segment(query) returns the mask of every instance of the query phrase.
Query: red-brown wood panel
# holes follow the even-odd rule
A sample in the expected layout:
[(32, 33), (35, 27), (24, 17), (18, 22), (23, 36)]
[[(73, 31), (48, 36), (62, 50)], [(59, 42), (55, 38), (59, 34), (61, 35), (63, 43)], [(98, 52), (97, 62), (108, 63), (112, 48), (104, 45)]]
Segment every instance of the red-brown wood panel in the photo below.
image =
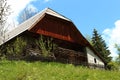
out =
[(32, 28), (31, 31), (36, 33), (48, 36), (52, 36), (51, 37), (64, 40), (77, 43), (81, 44), (82, 42), (82, 45), (84, 41), (81, 35), (74, 25), (70, 22), (60, 19), (59, 18), (48, 15), (47, 15), (40, 21), (39, 22), (39, 23), (35, 25), (36, 26)]

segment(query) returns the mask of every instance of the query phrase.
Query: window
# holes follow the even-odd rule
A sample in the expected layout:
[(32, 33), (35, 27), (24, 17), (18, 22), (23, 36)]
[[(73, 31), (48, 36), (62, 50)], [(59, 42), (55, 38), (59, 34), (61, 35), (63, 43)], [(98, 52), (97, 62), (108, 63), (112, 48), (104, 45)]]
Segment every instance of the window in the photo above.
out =
[(96, 58), (94, 58), (94, 63), (97, 63)]

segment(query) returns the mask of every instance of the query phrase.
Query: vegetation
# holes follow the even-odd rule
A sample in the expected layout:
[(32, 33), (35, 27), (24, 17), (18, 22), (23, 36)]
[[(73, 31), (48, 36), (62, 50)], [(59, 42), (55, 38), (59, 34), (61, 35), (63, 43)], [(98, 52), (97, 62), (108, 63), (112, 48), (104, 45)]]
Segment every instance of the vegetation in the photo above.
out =
[(29, 37), (26, 37), (30, 39), (25, 39), (27, 38), (23, 36), (19, 36), (15, 38), (12, 40), (10, 41), (12, 42), (7, 43), (2, 46), (0, 46), (0, 55), (1, 53), (0, 57), (4, 56), (9, 59), (23, 59), (22, 57), (29, 59), (29, 57), (33, 56), (34, 54), (34, 57), (41, 57), (39, 56), (46, 58), (50, 57), (51, 58), (56, 59), (53, 51), (54, 51), (57, 46), (55, 46), (57, 45), (53, 43), (53, 39), (52, 38), (48, 38), (44, 37), (41, 35), (39, 38), (35, 39), (31, 37), (27, 36)]
[(52, 42), (52, 38), (50, 38), (44, 39), (42, 35), (41, 35), (37, 41), (36, 39), (36, 43), (41, 51), (42, 51), (42, 55), (45, 57), (49, 57), (50, 56), (55, 58), (54, 53), (52, 52), (55, 48), (56, 46), (57, 45)]
[(10, 5), (8, 5), (7, 0), (1, 0), (0, 3), (0, 37), (3, 37), (6, 30), (5, 28), (7, 27), (5, 26), (7, 21), (8, 16), (10, 13)]
[(30, 18), (36, 14), (37, 12), (38, 14), (37, 10), (32, 11), (34, 10), (30, 7), (26, 7), (21, 13), (18, 19), (19, 23), (20, 24), (26, 20)]
[(110, 70), (119, 70), (119, 65), (115, 62), (117, 61), (112, 61), (107, 64), (107, 68)]
[(9, 44), (6, 45), (6, 54), (17, 55), (21, 55), (21, 54), (23, 51), (27, 44), (26, 40), (25, 39), (21, 37), (17, 37), (14, 41)]
[(91, 69), (80, 66), (74, 66), (71, 64), (63, 64), (52, 62), (33, 62), (17, 61), (9, 61), (4, 60), (0, 61), (0, 80), (119, 80), (119, 78), (120, 72), (118, 71), (109, 71), (103, 70)]
[(94, 29), (92, 39), (92, 44), (95, 50), (99, 52), (99, 53), (108, 64), (112, 59), (112, 57), (108, 56), (111, 54), (107, 46), (106, 45), (105, 41), (103, 40), (100, 34), (99, 35), (96, 29)]
[(21, 37), (16, 37), (15, 39), (8, 43), (1, 46), (0, 47), (1, 58), (3, 56), (7, 57), (12, 56), (22, 56), (20, 55), (24, 52), (23, 51), (25, 48), (27, 44), (27, 42)]
[(109, 62), (110, 67), (112, 70), (117, 69), (115, 70), (120, 70), (120, 46), (117, 44), (115, 44), (115, 48), (117, 49), (118, 55), (115, 59), (115, 60), (110, 63)]
[[(7, 26), (8, 28), (7, 23), (8, 16), (10, 13), (10, 5), (8, 5), (7, 0), (1, 0), (0, 3), (0, 43), (4, 42), (5, 40), (5, 33), (7, 30)], [(0, 47), (0, 58), (3, 53), (2, 52), (5, 46), (3, 45), (1, 46)]]
[(111, 54), (107, 46), (106, 45), (105, 41), (103, 40), (100, 34), (99, 35), (96, 29), (94, 29), (92, 38), (88, 35), (86, 35), (86, 38), (89, 42), (100, 54), (106, 61), (107, 63), (107, 68), (110, 70), (119, 70), (120, 68), (120, 46), (117, 44), (115, 44), (115, 48), (116, 48), (118, 53), (118, 57), (115, 58), (115, 60), (110, 60), (113, 58), (109, 56)]
[(116, 59), (117, 64), (120, 66), (120, 46), (117, 44), (115, 44), (115, 48), (116, 48), (118, 53), (118, 57)]
[(86, 35), (86, 38), (88, 42), (92, 45), (92, 40), (90, 35)]

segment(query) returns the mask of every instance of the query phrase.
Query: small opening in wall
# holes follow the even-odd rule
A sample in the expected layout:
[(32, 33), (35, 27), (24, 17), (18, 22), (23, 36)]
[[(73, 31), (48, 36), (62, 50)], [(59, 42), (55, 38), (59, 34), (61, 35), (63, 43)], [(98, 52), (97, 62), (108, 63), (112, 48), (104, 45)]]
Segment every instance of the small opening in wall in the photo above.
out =
[(94, 63), (97, 63), (96, 58), (94, 58)]

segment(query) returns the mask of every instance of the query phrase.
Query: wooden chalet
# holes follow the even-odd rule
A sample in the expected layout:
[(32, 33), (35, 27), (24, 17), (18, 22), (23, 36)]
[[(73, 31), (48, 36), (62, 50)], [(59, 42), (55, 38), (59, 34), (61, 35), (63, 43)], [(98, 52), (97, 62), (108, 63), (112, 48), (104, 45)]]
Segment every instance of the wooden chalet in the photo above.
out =
[(37, 35), (42, 35), (46, 37), (50, 37), (54, 39), (54, 43), (57, 44), (58, 48), (56, 49), (54, 53), (56, 58), (56, 60), (63, 62), (70, 63), (78, 65), (85, 65), (90, 67), (103, 68), (105, 67), (105, 62), (102, 57), (98, 54), (90, 44), (79, 31), (71, 20), (58, 13), (53, 10), (49, 8), (47, 8), (42, 11), (24, 22), (17, 27), (15, 29), (8, 33), (6, 33), (4, 38), (1, 37), (0, 40), (0, 45), (2, 45), (6, 43), (8, 43), (13, 39), (18, 36), (22, 36), (31, 37), (31, 38), (36, 36)]

